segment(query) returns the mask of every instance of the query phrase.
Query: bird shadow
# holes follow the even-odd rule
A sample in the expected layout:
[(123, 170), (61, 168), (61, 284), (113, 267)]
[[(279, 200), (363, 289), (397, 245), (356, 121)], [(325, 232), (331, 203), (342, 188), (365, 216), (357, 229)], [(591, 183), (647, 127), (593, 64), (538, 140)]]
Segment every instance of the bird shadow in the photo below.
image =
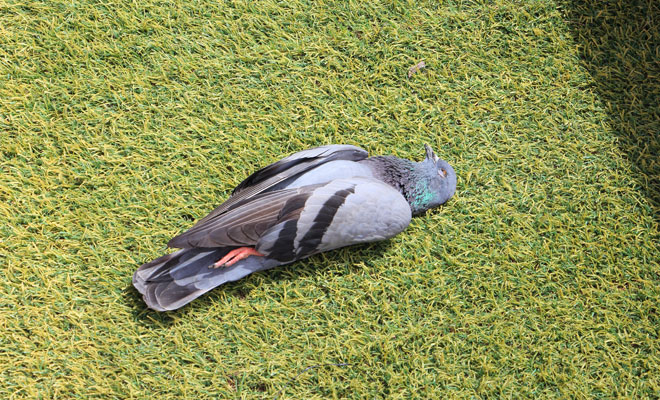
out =
[[(166, 312), (160, 312), (149, 309), (144, 302), (140, 293), (130, 284), (122, 290), (125, 302), (131, 309), (133, 320), (143, 325), (158, 328), (167, 328), (177, 321), (181, 315), (187, 312), (191, 307), (196, 309), (205, 309), (212, 306), (222, 290), (224, 296), (228, 296), (240, 301), (249, 301), (249, 294), (254, 287), (254, 282), (249, 281), (258, 275), (264, 278), (265, 284), (276, 284), (282, 281), (305, 278), (323, 272), (327, 272), (336, 267), (336, 263), (331, 261), (338, 259), (342, 251), (350, 248), (351, 255), (345, 269), (339, 273), (355, 274), (365, 265), (381, 259), (391, 245), (391, 240), (377, 242), (352, 246), (323, 253), (286, 265), (263, 271), (256, 272), (234, 282), (228, 282), (212, 290), (195, 300), (179, 309)], [(361, 263), (351, 262), (356, 259), (369, 260), (369, 262)]]
[(608, 0), (567, 0), (563, 3), (567, 20), (576, 43), (584, 66), (592, 78), (595, 89), (609, 115), (609, 124), (618, 136), (620, 148), (636, 169), (636, 182), (640, 185), (652, 208), (651, 212), (656, 221), (660, 220), (660, 65), (658, 58), (660, 47), (660, 2), (652, 0), (635, 0), (628, 2)]

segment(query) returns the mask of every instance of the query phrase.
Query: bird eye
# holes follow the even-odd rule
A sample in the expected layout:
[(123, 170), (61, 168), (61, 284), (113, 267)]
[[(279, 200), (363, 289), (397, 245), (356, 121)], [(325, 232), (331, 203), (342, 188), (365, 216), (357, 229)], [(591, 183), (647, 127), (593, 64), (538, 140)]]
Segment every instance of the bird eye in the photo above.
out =
[(448, 176), (447, 175), (447, 171), (443, 168), (443, 169), (438, 170), (438, 174), (443, 176), (444, 177)]

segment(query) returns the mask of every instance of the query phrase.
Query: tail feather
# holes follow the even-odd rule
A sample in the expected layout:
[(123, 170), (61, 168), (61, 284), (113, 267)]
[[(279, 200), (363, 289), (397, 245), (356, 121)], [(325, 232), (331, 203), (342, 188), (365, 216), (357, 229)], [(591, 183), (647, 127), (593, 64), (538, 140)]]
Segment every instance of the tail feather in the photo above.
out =
[(148, 307), (158, 311), (166, 311), (178, 309), (210, 290), (224, 283), (237, 280), (253, 272), (272, 268), (282, 263), (263, 257), (249, 257), (229, 267), (211, 268), (212, 264), (231, 251), (234, 247), (222, 248), (195, 248), (179, 250), (142, 265), (135, 273), (133, 277), (133, 285), (142, 295)]

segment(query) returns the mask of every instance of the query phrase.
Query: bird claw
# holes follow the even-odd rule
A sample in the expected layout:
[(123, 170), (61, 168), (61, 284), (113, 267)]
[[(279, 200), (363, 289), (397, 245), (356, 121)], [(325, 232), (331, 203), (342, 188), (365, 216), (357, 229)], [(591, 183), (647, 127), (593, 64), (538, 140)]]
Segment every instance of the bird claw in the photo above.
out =
[(239, 261), (248, 257), (252, 255), (257, 256), (265, 256), (263, 254), (250, 247), (240, 247), (229, 252), (221, 259), (212, 265), (212, 268), (224, 267), (228, 267), (233, 265)]

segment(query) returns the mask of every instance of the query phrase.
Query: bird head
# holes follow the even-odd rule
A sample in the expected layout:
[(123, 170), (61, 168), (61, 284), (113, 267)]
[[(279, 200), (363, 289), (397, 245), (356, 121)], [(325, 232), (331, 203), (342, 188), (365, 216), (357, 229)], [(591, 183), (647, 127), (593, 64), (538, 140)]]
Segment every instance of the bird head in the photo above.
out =
[(430, 146), (426, 144), (425, 147), (426, 155), (425, 160), (420, 163), (425, 177), (425, 188), (421, 190), (420, 196), (425, 199), (421, 205), (424, 210), (433, 208), (445, 203), (454, 195), (456, 189), (457, 179), (454, 169), (445, 161), (436, 156)]

